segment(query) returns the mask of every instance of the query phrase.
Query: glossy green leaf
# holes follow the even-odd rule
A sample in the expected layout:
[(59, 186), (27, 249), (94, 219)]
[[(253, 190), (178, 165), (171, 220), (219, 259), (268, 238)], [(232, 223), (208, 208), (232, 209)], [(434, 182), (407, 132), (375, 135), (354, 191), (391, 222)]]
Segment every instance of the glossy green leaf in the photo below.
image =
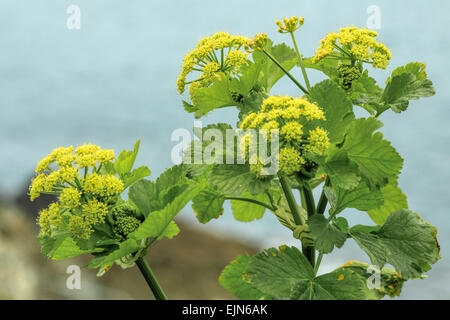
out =
[(403, 164), (403, 160), (389, 141), (383, 139), (382, 132), (374, 132), (382, 126), (381, 122), (373, 118), (360, 118), (352, 122), (348, 130), (342, 149), (347, 152), (348, 158), (352, 161), (357, 164), (362, 175), (365, 176), (370, 186), (382, 186), (386, 185), (389, 179), (394, 179), (399, 174)]
[(230, 85), (230, 81), (225, 74), (220, 74), (218, 78), (214, 82), (211, 86), (194, 90), (192, 94), (192, 100), (195, 101), (195, 117), (199, 118), (205, 115), (211, 111), (220, 108), (231, 106), (236, 106), (237, 104), (232, 95)]
[(310, 97), (325, 113), (326, 121), (322, 121), (319, 125), (328, 131), (328, 135), (330, 142), (334, 144), (342, 142), (347, 126), (354, 120), (354, 116), (352, 103), (347, 96), (344, 90), (341, 88), (334, 82), (330, 80), (324, 80), (311, 88)]
[(344, 189), (352, 189), (356, 188), (359, 184), (361, 177), (357, 174), (359, 174), (357, 165), (349, 160), (346, 152), (334, 146), (329, 148), (328, 155), (323, 165), (323, 169), (329, 178), (333, 186)]
[[(406, 280), (401, 277), (394, 269), (386, 268), (376, 269), (366, 263), (362, 263), (357, 261), (350, 261), (337, 270), (350, 270), (359, 276), (366, 284), (366, 291), (367, 299), (372, 300), (379, 300), (386, 296), (394, 297), (400, 295), (403, 285)], [(376, 274), (377, 270), (381, 273)]]
[(115, 172), (121, 176), (130, 173), (132, 169), (136, 159), (139, 150), (140, 144), (140, 140), (138, 140), (135, 144), (134, 149), (131, 151), (125, 151), (125, 150), (121, 152), (113, 164)]
[(250, 171), (249, 165), (231, 165), (226, 164), (222, 165), (218, 165), (214, 167), (210, 175), (209, 180), (210, 184), (216, 188), (219, 193), (228, 196), (238, 196), (245, 192), (249, 192), (254, 195), (265, 192), (271, 185), (270, 180), (262, 180), (257, 178), (254, 173)]
[(136, 231), (128, 235), (132, 239), (139, 240), (152, 237), (153, 238), (159, 239), (165, 235), (172, 234), (172, 229), (166, 230), (169, 226), (171, 222), (175, 217), (186, 205), (190, 201), (197, 195), (200, 189), (200, 185), (189, 185), (182, 193), (178, 195), (169, 203), (163, 208), (159, 210), (151, 212), (151, 213), (139, 227)]
[(373, 264), (383, 267), (387, 263), (391, 264), (404, 278), (418, 278), (422, 273), (431, 269), (431, 265), (440, 259), (439, 249), (439, 245), (436, 237), (437, 229), (428, 223), (424, 222), (416, 213), (405, 209), (391, 213), (384, 224), (382, 226), (369, 228), (362, 226), (355, 226), (350, 229), (350, 234), (357, 243), (369, 256)]
[[(233, 215), (236, 220), (243, 222), (250, 222), (254, 220), (257, 220), (262, 218), (266, 209), (266, 208), (260, 205), (245, 201), (237, 200), (231, 200), (231, 206)], [(247, 192), (241, 195), (239, 197), (255, 200), (264, 203), (268, 203), (269, 201), (267, 195), (263, 193), (254, 196)]]
[(226, 290), (234, 295), (239, 299), (252, 300), (257, 300), (263, 298), (263, 293), (256, 289), (251, 286), (244, 278), (246, 268), (252, 259), (252, 257), (247, 255), (240, 255), (234, 260), (229, 263), (222, 271), (219, 277), (219, 282)]
[[(286, 74), (261, 51), (255, 51), (252, 55), (254, 62), (258, 65), (262, 65), (262, 84), (264, 88), (268, 91)], [(265, 50), (273, 56), (285, 69), (289, 71), (296, 65), (297, 61), (297, 57), (295, 51), (284, 43), (273, 46), (271, 41), (269, 40), (267, 46), (266, 44)]]
[[(308, 219), (309, 230), (310, 230), (314, 240), (315, 247), (320, 253), (327, 254), (333, 251), (334, 247), (341, 248), (344, 244), (347, 238), (347, 233), (343, 232), (339, 227), (332, 222), (330, 223), (322, 214), (316, 214)], [(346, 220), (341, 217), (337, 219)]]
[(406, 110), (410, 100), (414, 99), (416, 100), (420, 98), (433, 96), (435, 93), (432, 82), (428, 79), (421, 79), (422, 74), (418, 74), (419, 78), (414, 74), (405, 72), (394, 76), (392, 78), (388, 83), (382, 96), (381, 100), (385, 105), (385, 109), (390, 107), (394, 111), (398, 113)]
[(121, 178), (124, 183), (124, 187), (127, 188), (132, 185), (136, 182), (150, 175), (151, 173), (150, 169), (146, 166), (142, 166), (138, 168), (133, 170), (129, 173), (128, 174), (124, 174)]
[(203, 190), (198, 194), (193, 199), (192, 207), (196, 215), (199, 222), (204, 223), (208, 223), (211, 219), (218, 218), (223, 212), (223, 205), (225, 198), (220, 194), (211, 190)]
[(340, 270), (336, 271), (316, 277), (310, 264), (304, 255), (296, 247), (291, 247), (281, 246), (279, 250), (274, 248), (268, 249), (254, 256), (247, 267), (246, 271), (247, 275), (247, 281), (255, 288), (267, 295), (281, 299), (320, 300), (336, 299), (340, 300), (349, 299), (362, 299), (366, 298), (366, 293), (364, 289), (365, 284), (359, 276), (348, 270)]
[(362, 180), (355, 189), (347, 190), (339, 188), (328, 187), (324, 187), (325, 193), (330, 203), (332, 212), (334, 215), (339, 213), (348, 208), (354, 208), (363, 211), (367, 211), (376, 208), (380, 207), (383, 203), (382, 193), (376, 189), (370, 190), (366, 183)]
[(382, 206), (368, 211), (368, 214), (373, 221), (379, 225), (383, 224), (387, 219), (392, 212), (408, 208), (407, 197), (398, 186), (397, 180), (393, 180), (393, 181), (381, 188), (382, 197), (384, 202)]

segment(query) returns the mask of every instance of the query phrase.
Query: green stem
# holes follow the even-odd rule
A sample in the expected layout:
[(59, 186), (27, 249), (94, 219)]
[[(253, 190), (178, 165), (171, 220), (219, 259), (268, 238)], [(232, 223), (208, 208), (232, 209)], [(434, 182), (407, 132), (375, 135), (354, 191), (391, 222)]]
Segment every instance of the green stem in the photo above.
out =
[(275, 209), (271, 206), (265, 203), (261, 202), (257, 200), (247, 198), (237, 197), (225, 197), (225, 200), (235, 200), (248, 202), (256, 204), (264, 207), (272, 211), (275, 211)]
[(346, 51), (344, 50), (340, 47), (335, 44), (333, 44), (333, 46), (344, 54), (348, 56), (349, 58), (353, 60), (353, 56)]
[(328, 177), (327, 178), (325, 184), (322, 190), (322, 191), (317, 207), (317, 214), (324, 214), (327, 204), (328, 201), (326, 196), (325, 193), (325, 187), (327, 187), (330, 185), (330, 181)]
[(278, 60), (265, 50), (262, 50), (281, 70), (305, 93), (305, 94), (309, 94), (308, 90), (301, 85), (284, 67), (280, 64)]
[[(305, 222), (299, 210), (299, 208), (295, 199), (288, 181), (285, 177), (279, 174), (278, 177), (283, 190), (285, 195), (296, 225), (304, 225)], [(312, 266), (314, 267), (315, 261), (315, 250), (313, 246), (307, 246), (302, 241), (302, 251)]]
[(167, 300), (167, 297), (163, 291), (156, 278), (156, 277), (152, 271), (144, 257), (141, 257), (135, 261), (139, 269), (144, 277), (150, 288), (155, 297), (156, 300)]
[(302, 73), (304, 79), (306, 84), (307, 90), (310, 91), (311, 89), (311, 88), (308, 76), (307, 75), (306, 70), (303, 63), (303, 58), (301, 54), (300, 53), (295, 37), (293, 32), (290, 32), (290, 33), (294, 46), (298, 59), (299, 63)]
[(297, 225), (302, 225), (306, 224), (301, 214), (291, 188), (285, 176), (278, 174), (279, 180), (281, 185), (287, 201), (291, 212), (293, 216), (295, 224)]
[[(316, 211), (314, 199), (312, 191), (308, 184), (307, 186), (302, 186), (301, 191), (301, 192), (305, 201), (304, 207), (305, 206), (307, 211), (308, 217), (309, 218), (314, 215)], [(307, 258), (313, 267), (314, 267), (315, 263), (315, 250), (314, 246), (308, 246), (304, 252), (304, 254)]]
[(306, 206), (307, 214), (308, 212), (308, 217), (310, 217), (316, 213), (316, 211), (314, 199), (313, 194), (311, 189), (308, 184), (308, 186), (302, 186), (302, 192), (303, 192)]
[(322, 252), (321, 254), (320, 252), (316, 262), (314, 269), (314, 275), (316, 275), (319, 269), (323, 256)]

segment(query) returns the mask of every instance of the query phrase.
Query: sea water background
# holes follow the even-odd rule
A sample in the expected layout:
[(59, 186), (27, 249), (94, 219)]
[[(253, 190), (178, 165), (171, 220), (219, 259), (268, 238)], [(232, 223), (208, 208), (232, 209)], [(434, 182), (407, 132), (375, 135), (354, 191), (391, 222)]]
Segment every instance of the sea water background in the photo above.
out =
[[(424, 219), (438, 226), (443, 258), (436, 264), (426, 280), (407, 282), (402, 298), (418, 299), (450, 299), (449, 254), (449, 163), (450, 159), (449, 56), (450, 1), (261, 1), (217, 1), (195, 0), (188, 1), (46, 0), (1, 0), (0, 9), (0, 189), (11, 196), (21, 192), (37, 161), (56, 146), (90, 142), (118, 150), (131, 147), (138, 138), (142, 140), (138, 164), (150, 165), (154, 178), (171, 165), (171, 148), (177, 143), (169, 140), (174, 129), (193, 127), (193, 117), (185, 112), (175, 88), (175, 81), (184, 55), (201, 38), (218, 30), (250, 36), (263, 30), (276, 42), (289, 41), (288, 37), (277, 33), (274, 21), (284, 16), (303, 15), (307, 20), (297, 35), (302, 52), (307, 56), (312, 54), (319, 41), (326, 33), (348, 25), (365, 26), (368, 16), (366, 10), (369, 5), (377, 5), (381, 10), (380, 38), (392, 49), (393, 59), (388, 71), (412, 61), (427, 61), (427, 71), (436, 86), (437, 96), (412, 103), (406, 113), (399, 115), (388, 111), (380, 118), (386, 123), (382, 131), (406, 160), (399, 183), (408, 197), (410, 208), (420, 213)], [(279, 225), (274, 217), (267, 213), (263, 219), (249, 224), (234, 221), (228, 206), (223, 217), (204, 226), (196, 222), (188, 206), (180, 216), (193, 226), (219, 235), (236, 237), (263, 247), (296, 243), (292, 241), (290, 232)], [(369, 260), (355, 245), (349, 240), (342, 250), (336, 251), (324, 261), (321, 271), (326, 272), (351, 259)], [(81, 30), (66, 29), (66, 9), (73, 3), (81, 8)], [(232, 107), (212, 112), (203, 123), (227, 122), (236, 123), (236, 113)], [(299, 90), (287, 80), (283, 80), (274, 88), (273, 93), (297, 95)], [(344, 215), (353, 223), (371, 223), (363, 213), (351, 211)], [(313, 83), (324, 78), (317, 72), (309, 72)], [(387, 76), (381, 72), (374, 72), (381, 83)]]

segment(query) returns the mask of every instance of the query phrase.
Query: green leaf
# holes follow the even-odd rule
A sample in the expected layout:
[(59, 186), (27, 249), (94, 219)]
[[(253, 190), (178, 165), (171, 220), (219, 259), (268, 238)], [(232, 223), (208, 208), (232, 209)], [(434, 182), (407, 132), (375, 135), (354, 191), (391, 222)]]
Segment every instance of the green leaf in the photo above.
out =
[(182, 100), (183, 106), (186, 112), (187, 111), (189, 113), (194, 113), (199, 110), (199, 108), (191, 104), (184, 100)]
[(293, 290), (293, 293), (290, 299), (309, 300), (364, 300), (369, 298), (367, 295), (365, 282), (355, 273), (349, 270), (337, 270), (314, 278), (310, 283), (299, 282)]
[(209, 180), (210, 184), (216, 188), (218, 192), (226, 196), (238, 196), (245, 192), (249, 192), (254, 195), (262, 193), (272, 186), (269, 179), (265, 180), (258, 179), (253, 172), (250, 171), (250, 166), (246, 164), (238, 165), (231, 165), (225, 164), (223, 165), (218, 165), (214, 167), (210, 175)]
[(279, 250), (273, 248), (267, 249), (257, 255), (251, 260), (246, 269), (248, 282), (255, 288), (259, 290), (266, 295), (283, 299), (319, 300), (330, 299), (364, 299), (366, 296), (364, 289), (365, 283), (355, 274), (348, 270), (337, 271), (316, 277), (311, 265), (303, 254), (296, 247), (291, 247), (281, 246)]
[(367, 211), (372, 209), (377, 208), (383, 204), (382, 194), (378, 189), (370, 190), (366, 183), (362, 180), (355, 189), (347, 190), (339, 188), (328, 187), (324, 187), (325, 194), (330, 203), (332, 210), (332, 214), (335, 215), (347, 208), (354, 208), (363, 211)]
[(146, 216), (152, 211), (161, 209), (185, 188), (185, 185), (189, 183), (189, 181), (186, 177), (187, 169), (184, 165), (178, 165), (169, 168), (162, 173), (155, 181), (144, 180), (140, 180), (133, 185), (131, 187), (128, 194), (129, 198), (137, 207), (144, 216)]
[(192, 207), (197, 217), (198, 221), (202, 223), (206, 223), (213, 219), (218, 217), (223, 214), (223, 205), (225, 198), (220, 194), (216, 192), (209, 190), (202, 190), (198, 195), (194, 197)]
[(253, 88), (257, 85), (259, 76), (263, 65), (261, 64), (256, 64), (249, 61), (247, 64), (241, 66), (239, 71), (240, 75), (239, 78), (233, 78), (231, 82), (231, 89), (236, 92), (243, 96), (247, 96)]
[(192, 100), (195, 101), (195, 117), (199, 118), (205, 115), (211, 111), (220, 108), (231, 106), (236, 106), (237, 104), (234, 100), (230, 89), (230, 81), (226, 75), (220, 72), (219, 78), (215, 80), (211, 86), (203, 88), (199, 88), (193, 91), (192, 96)]
[(82, 254), (103, 251), (103, 249), (99, 248), (92, 250), (83, 250), (78, 247), (74, 240), (66, 235), (61, 237), (53, 238), (46, 236), (40, 235), (39, 240), (42, 246), (41, 252), (48, 258), (56, 260), (61, 260), (71, 258)]
[(365, 176), (370, 186), (383, 186), (387, 184), (388, 180), (394, 178), (399, 174), (403, 164), (403, 160), (389, 141), (383, 139), (383, 134), (379, 132), (373, 133), (382, 126), (381, 122), (373, 118), (360, 118), (352, 122), (348, 130), (342, 149), (346, 151), (349, 159), (357, 164), (362, 175)]
[(132, 169), (134, 164), (139, 150), (140, 144), (140, 140), (139, 140), (135, 143), (134, 150), (130, 151), (125, 151), (125, 150), (121, 152), (116, 160), (113, 164), (115, 172), (121, 176), (131, 172)]
[[(172, 232), (173, 227), (168, 226), (175, 217), (186, 205), (190, 201), (196, 196), (200, 189), (201, 185), (189, 185), (186, 189), (163, 208), (159, 210), (151, 212), (137, 230), (127, 236), (127, 237), (137, 240), (153, 237), (153, 238), (160, 239), (165, 235), (174, 233)], [(167, 230), (167, 228), (171, 228), (171, 229)]]
[(140, 180), (133, 185), (130, 189), (128, 193), (129, 198), (136, 206), (143, 215), (146, 216), (151, 212), (153, 208), (159, 206), (159, 199), (156, 188), (156, 184), (152, 181), (146, 180)]
[(429, 224), (420, 219), (418, 214), (405, 209), (391, 213), (391, 214), (382, 226), (369, 228), (362, 226), (355, 226), (350, 229), (350, 234), (357, 243), (369, 256), (373, 264), (383, 267), (387, 263), (391, 264), (404, 278), (418, 278), (422, 273), (431, 269), (431, 265), (440, 259), (439, 249), (439, 245), (436, 237), (437, 229)]
[(252, 300), (257, 300), (263, 298), (263, 293), (256, 289), (251, 286), (244, 278), (246, 268), (252, 259), (252, 257), (245, 255), (241, 255), (227, 265), (222, 271), (219, 277), (219, 282), (226, 290), (234, 295), (239, 299)]
[(389, 78), (387, 79), (386, 84), (387, 85), (391, 82), (392, 78), (396, 76), (400, 75), (404, 73), (410, 73), (414, 75), (418, 81), (423, 80), (427, 78), (427, 75), (425, 69), (426, 68), (425, 64), (417, 62), (411, 62), (404, 66), (399, 67), (394, 70)]
[(248, 95), (244, 96), (239, 106), (240, 111), (238, 116), (240, 121), (242, 121), (245, 116), (252, 112), (259, 112), (260, 109), (262, 104), (263, 100), (268, 97), (267, 93), (259, 91), (251, 91)]
[[(263, 75), (261, 81), (263, 86), (268, 93), (273, 86), (274, 86), (276, 82), (282, 78), (285, 74), (277, 65), (266, 56), (266, 54), (260, 51), (255, 51), (252, 55), (254, 62), (258, 65), (262, 65), (262, 71)], [(288, 71), (292, 69), (296, 65), (297, 61), (297, 57), (294, 50), (283, 43), (279, 44), (275, 46), (272, 46), (273, 42), (269, 40), (267, 46), (266, 44), (265, 50), (270, 54)]]
[(346, 152), (334, 146), (330, 146), (327, 157), (323, 166), (323, 169), (329, 178), (333, 186), (344, 189), (353, 189), (357, 187), (361, 179), (359, 175), (358, 169), (357, 165), (353, 163), (349, 160)]
[(140, 247), (137, 241), (133, 239), (128, 239), (121, 243), (120, 242), (119, 248), (105, 256), (101, 256), (92, 260), (87, 264), (88, 268), (98, 268), (104, 266), (110, 266), (115, 261), (133, 253), (139, 250)]
[(285, 299), (291, 297), (293, 290), (299, 282), (309, 283), (314, 277), (314, 273), (310, 264), (306, 258), (297, 248), (283, 246), (278, 249), (273, 248), (267, 249), (262, 252), (255, 255), (247, 267), (247, 280), (255, 288), (268, 295)]
[(326, 75), (331, 78), (335, 78), (339, 77), (339, 74), (338, 67), (341, 62), (341, 60), (337, 59), (322, 59), (319, 61), (315, 63), (313, 63), (313, 58), (311, 57), (309, 58), (305, 58), (302, 60), (305, 68), (309, 68), (318, 70), (322, 72)]
[(354, 120), (354, 116), (352, 103), (348, 98), (344, 90), (339, 87), (336, 83), (330, 80), (324, 80), (311, 88), (310, 94), (310, 98), (319, 105), (319, 107), (325, 112), (326, 121), (320, 122), (320, 126), (327, 130), (329, 139), (331, 143), (336, 144), (342, 142), (347, 126)]
[(386, 82), (386, 87), (384, 90), (377, 86), (376, 81), (368, 75), (367, 69), (359, 79), (354, 81), (349, 92), (354, 103), (364, 108), (373, 115), (377, 113), (378, 115), (390, 108), (394, 111), (399, 113), (406, 110), (409, 104), (409, 100), (432, 96), (436, 93), (431, 82), (427, 77), (424, 64), (415, 62), (395, 69)]
[(435, 93), (432, 82), (428, 79), (418, 80), (416, 75), (409, 73), (402, 73), (392, 77), (392, 78), (386, 87), (381, 100), (385, 105), (384, 110), (389, 108), (398, 113), (406, 110), (409, 104), (409, 100), (415, 99), (416, 100), (420, 98), (433, 96)]
[[(344, 232), (338, 227), (333, 223), (330, 224), (324, 216), (320, 214), (316, 214), (308, 219), (309, 228), (314, 239), (314, 243), (317, 250), (323, 254), (327, 254), (333, 251), (334, 247), (341, 248), (344, 244), (347, 238), (347, 233)], [(343, 220), (347, 221), (344, 218), (337, 218)]]
[(384, 202), (382, 206), (368, 211), (368, 214), (373, 221), (379, 225), (383, 224), (387, 219), (392, 212), (397, 211), (403, 209), (408, 209), (407, 197), (398, 186), (397, 180), (394, 180), (380, 189), (382, 193)]
[(348, 93), (351, 97), (353, 103), (366, 109), (370, 114), (374, 115), (376, 110), (380, 109), (380, 99), (383, 93), (383, 89), (378, 86), (375, 79), (369, 76), (366, 69), (359, 79), (353, 81), (350, 89)]
[(180, 230), (178, 226), (175, 222), (176, 221), (171, 221), (167, 227), (164, 231), (164, 233), (158, 238), (166, 238), (171, 239), (177, 235), (179, 234)]
[(125, 174), (122, 176), (122, 180), (124, 183), (124, 187), (126, 188), (132, 185), (138, 181), (150, 175), (151, 173), (150, 169), (146, 166), (142, 166), (134, 170), (130, 172), (132, 173)]
[[(245, 201), (237, 200), (231, 200), (231, 206), (233, 215), (236, 220), (243, 222), (250, 222), (254, 220), (257, 220), (262, 218), (266, 209), (266, 208), (260, 205)], [(268, 202), (268, 198), (266, 194), (262, 193), (254, 196), (247, 192), (239, 196), (239, 197), (256, 200), (264, 203)]]
[[(382, 299), (385, 295), (389, 295), (391, 297), (399, 296), (402, 289), (403, 285), (406, 280), (401, 277), (396, 271), (389, 268), (380, 268), (379, 288), (370, 289), (369, 286), (366, 286), (367, 299), (372, 300), (378, 300)], [(350, 270), (361, 277), (364, 282), (369, 282), (373, 285), (377, 285), (370, 279), (374, 273), (375, 270), (368, 268), (370, 267), (367, 263), (363, 263), (356, 261), (350, 261), (337, 270)]]

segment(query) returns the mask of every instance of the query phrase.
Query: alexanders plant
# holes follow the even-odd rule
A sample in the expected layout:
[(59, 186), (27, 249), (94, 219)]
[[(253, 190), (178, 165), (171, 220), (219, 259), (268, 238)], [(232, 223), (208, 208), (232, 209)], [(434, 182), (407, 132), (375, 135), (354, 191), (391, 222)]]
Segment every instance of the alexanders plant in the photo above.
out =
[[(440, 257), (437, 230), (409, 208), (405, 196), (397, 184), (404, 160), (379, 130), (382, 126), (380, 115), (389, 110), (399, 113), (406, 111), (410, 100), (434, 95), (434, 90), (422, 63), (413, 62), (394, 70), (381, 88), (369, 74), (370, 67), (385, 69), (391, 59), (390, 50), (376, 39), (377, 32), (351, 27), (327, 35), (312, 58), (301, 55), (294, 33), (305, 23), (303, 18), (293, 17), (276, 22), (280, 32), (290, 35), (294, 49), (283, 43), (275, 45), (263, 32), (252, 39), (220, 32), (202, 40), (186, 55), (177, 84), (180, 94), (188, 89), (189, 99), (182, 102), (185, 110), (199, 118), (219, 108), (236, 107), (239, 112), (236, 126), (220, 123), (193, 130), (201, 138), (211, 129), (227, 138), (226, 130), (251, 130), (259, 132), (256, 136), (238, 135), (238, 141), (216, 145), (208, 139), (193, 142), (185, 152), (184, 163), (170, 168), (154, 181), (144, 179), (151, 173), (147, 167), (133, 168), (139, 148), (139, 140), (132, 151), (122, 151), (117, 158), (113, 152), (90, 144), (56, 149), (37, 165), (37, 175), (29, 188), (32, 200), (44, 193), (57, 195), (57, 201), (41, 211), (38, 220), (41, 230), (39, 236), (43, 254), (50, 259), (64, 259), (84, 254), (93, 255), (87, 267), (97, 268), (99, 277), (109, 270), (114, 263), (126, 268), (137, 264), (157, 300), (167, 298), (145, 259), (153, 244), (160, 239), (174, 237), (179, 231), (173, 219), (190, 201), (199, 221), (204, 224), (223, 215), (224, 201), (230, 201), (235, 220), (247, 222), (262, 218), (266, 210), (274, 214), (282, 226), (289, 229), (300, 245), (267, 249), (253, 256), (241, 255), (225, 267), (218, 279), (223, 287), (240, 299), (380, 299), (386, 295), (398, 296), (405, 281), (422, 277)], [(341, 247), (351, 238), (369, 256), (370, 264), (351, 260), (330, 273), (318, 273), (324, 256)], [(271, 88), (286, 75), (300, 91), (297, 97), (271, 95)], [(351, 226), (340, 214), (349, 207), (368, 214), (375, 224)], [(278, 148), (270, 148), (270, 159), (275, 159), (275, 171), (262, 155), (252, 149), (275, 144)], [(309, 68), (323, 72), (327, 79), (311, 86), (307, 73)], [(367, 286), (368, 270), (380, 270), (378, 287)], [(202, 159), (206, 149), (215, 161), (199, 162), (192, 159)], [(367, 117), (356, 118), (354, 108), (367, 110)], [(300, 69), (304, 85), (292, 75), (295, 67)], [(316, 202), (313, 195), (314, 188), (322, 188), (320, 198)]]
[[(163, 238), (172, 238), (180, 232), (173, 219), (176, 215), (192, 198), (198, 191), (201, 186), (187, 179), (181, 166), (177, 166), (167, 170), (155, 181), (143, 180), (150, 174), (150, 170), (145, 166), (133, 169), (140, 144), (139, 140), (131, 151), (122, 151), (116, 159), (114, 150), (105, 150), (96, 145), (84, 144), (74, 149), (72, 146), (58, 148), (40, 161), (36, 169), (37, 174), (30, 186), (30, 196), (33, 201), (41, 194), (57, 195), (57, 201), (39, 213), (38, 223), (40, 227), (39, 241), (42, 247), (42, 252), (46, 257), (56, 260), (71, 258), (83, 254), (91, 254), (93, 258), (86, 267), (98, 269), (98, 276), (102, 276), (115, 263), (124, 268), (138, 266), (156, 299), (164, 300), (166, 296), (144, 257), (155, 242)], [(123, 198), (124, 193), (128, 188), (128, 199)]]
[[(202, 40), (185, 58), (181, 76), (189, 87), (189, 100), (183, 102), (186, 111), (199, 118), (216, 109), (233, 106), (239, 110), (237, 129), (271, 130), (279, 133), (278, 173), (264, 174), (265, 164), (256, 156), (245, 155), (246, 164), (224, 164), (224, 154), (236, 152), (235, 147), (217, 151), (217, 164), (189, 164), (190, 170), (197, 180), (207, 181), (209, 186), (194, 197), (192, 206), (200, 222), (205, 223), (221, 215), (225, 201), (230, 200), (234, 217), (240, 221), (250, 221), (261, 218), (266, 210), (271, 211), (302, 245), (267, 249), (253, 256), (241, 255), (224, 269), (219, 279), (223, 287), (240, 299), (379, 299), (386, 295), (399, 296), (404, 281), (420, 278), (440, 258), (437, 229), (421, 219), (418, 214), (408, 209), (406, 197), (398, 186), (398, 178), (404, 161), (389, 141), (382, 137), (380, 116), (386, 111), (405, 112), (410, 100), (435, 95), (432, 83), (427, 77), (424, 64), (416, 62), (395, 69), (382, 88), (369, 74), (370, 68), (385, 69), (391, 60), (390, 50), (378, 40), (376, 31), (353, 27), (342, 28), (337, 32), (326, 35), (313, 57), (305, 58), (300, 52), (294, 33), (304, 22), (304, 18), (292, 17), (277, 21), (279, 32), (290, 35), (294, 49), (284, 43), (276, 45), (263, 33), (250, 39), (221, 32)], [(351, 261), (331, 273), (319, 274), (319, 268), (324, 256), (341, 247), (350, 239), (354, 240), (370, 259), (370, 264)], [(285, 75), (299, 88), (299, 97), (270, 95), (272, 87)], [(351, 225), (341, 214), (346, 208), (354, 208), (364, 212), (373, 220), (374, 226)], [(239, 71), (227, 67), (228, 55), (235, 50), (242, 50)], [(308, 68), (323, 72), (327, 79), (312, 86), (308, 78)], [(193, 154), (209, 147), (212, 141), (202, 141), (202, 145), (193, 143), (186, 157), (188, 163)], [(368, 286), (367, 281), (373, 268), (380, 270), (378, 287)], [(233, 127), (227, 124), (216, 124), (203, 129), (225, 130)], [(201, 74), (186, 82), (186, 70), (195, 70)], [(258, 145), (271, 143), (267, 133), (259, 136)], [(354, 108), (367, 110), (367, 117), (356, 118)], [(293, 76), (295, 66), (300, 69), (304, 84)], [(315, 202), (312, 190), (321, 186), (321, 197)], [(207, 67), (211, 62), (216, 66), (213, 76)], [(299, 192), (300, 204), (293, 192)]]

